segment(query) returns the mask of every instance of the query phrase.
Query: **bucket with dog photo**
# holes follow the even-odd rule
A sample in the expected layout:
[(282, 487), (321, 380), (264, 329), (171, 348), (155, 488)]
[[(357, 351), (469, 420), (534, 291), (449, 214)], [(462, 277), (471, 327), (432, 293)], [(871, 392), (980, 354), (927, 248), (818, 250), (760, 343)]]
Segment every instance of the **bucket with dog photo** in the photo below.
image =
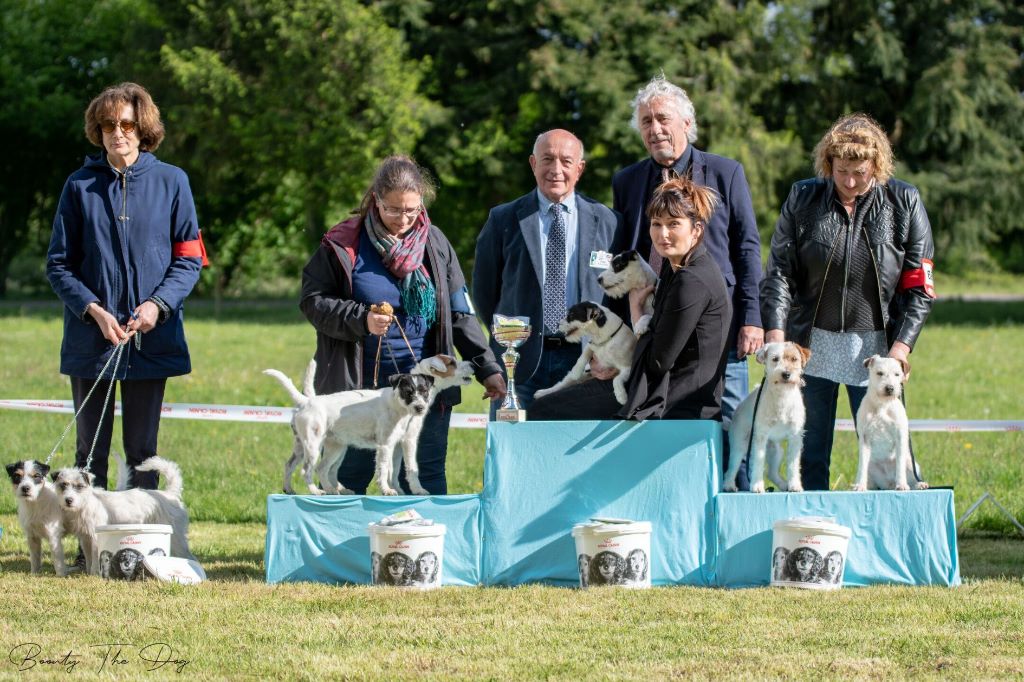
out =
[(834, 518), (816, 517), (801, 517), (776, 521), (773, 525), (773, 540), (771, 560), (771, 585), (822, 590), (834, 590), (842, 587), (842, 578), (846, 564), (848, 543), (851, 536), (852, 529), (836, 524)]
[(142, 580), (145, 573), (143, 565), (144, 558), (150, 556), (169, 556), (172, 526), (164, 524), (119, 524), (96, 526), (96, 543), (98, 554), (100, 576), (106, 579), (131, 580)]
[(431, 523), (427, 525), (406, 523), (394, 525), (387, 525), (372, 522), (369, 526), (371, 580), (373, 584), (426, 589), (432, 589), (441, 586), (443, 579), (443, 565), (445, 525)]
[(575, 525), (571, 531), (575, 541), (577, 564), (581, 588), (593, 586), (612, 585), (633, 588), (647, 588), (651, 587), (650, 564), (650, 539), (652, 527), (650, 522), (615, 519), (593, 518), (590, 522)]

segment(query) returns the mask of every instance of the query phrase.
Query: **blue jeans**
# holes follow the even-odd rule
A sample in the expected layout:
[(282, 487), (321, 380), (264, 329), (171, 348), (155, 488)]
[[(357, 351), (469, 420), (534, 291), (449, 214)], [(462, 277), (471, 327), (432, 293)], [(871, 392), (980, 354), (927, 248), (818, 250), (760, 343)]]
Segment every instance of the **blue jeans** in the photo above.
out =
[[(436, 400), (428, 412), (419, 438), (417, 455), (420, 483), (431, 495), (447, 495), (445, 467), (448, 442), (448, 433), (452, 410), (451, 406), (443, 404), (440, 400)], [(373, 450), (354, 448), (349, 448), (343, 463), (338, 470), (338, 479), (341, 484), (359, 494), (365, 494), (368, 486), (375, 472), (375, 454)], [(399, 479), (401, 491), (405, 494), (410, 494), (403, 461), (401, 466)]]
[[(739, 405), (749, 392), (749, 373), (747, 357), (741, 359), (737, 358), (736, 349), (732, 348), (728, 354), (724, 380), (724, 387), (722, 399), (722, 414), (723, 426), (727, 427), (731, 423), (732, 417)], [(743, 463), (738, 471), (736, 482), (738, 489), (745, 491), (750, 490), (749, 473), (749, 458)], [(723, 439), (723, 473), (729, 469), (729, 441), (726, 433)]]
[[(801, 478), (805, 490), (829, 490), (830, 462), (834, 433), (839, 384), (830, 380), (804, 375), (805, 385), (802, 390), (806, 413), (806, 421), (801, 462)], [(846, 385), (847, 393), (854, 419), (868, 388)]]
[[(581, 346), (577, 344), (570, 344), (559, 348), (543, 349), (538, 367), (530, 378), (521, 380), (517, 377), (515, 391), (522, 408), (528, 411), (533, 402), (536, 391), (551, 387), (567, 375), (580, 357), (582, 350)], [(492, 401), (490, 411), (490, 419), (494, 421), (497, 408), (500, 407), (500, 401)]]

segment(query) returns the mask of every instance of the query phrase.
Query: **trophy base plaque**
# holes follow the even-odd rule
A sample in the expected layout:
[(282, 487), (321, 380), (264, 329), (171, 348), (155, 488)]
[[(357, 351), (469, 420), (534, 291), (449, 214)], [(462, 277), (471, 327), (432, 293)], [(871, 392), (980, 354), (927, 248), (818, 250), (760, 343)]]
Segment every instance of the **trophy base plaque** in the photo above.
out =
[(507, 409), (504, 408), (496, 410), (496, 421), (501, 422), (526, 422), (526, 411), (522, 409)]

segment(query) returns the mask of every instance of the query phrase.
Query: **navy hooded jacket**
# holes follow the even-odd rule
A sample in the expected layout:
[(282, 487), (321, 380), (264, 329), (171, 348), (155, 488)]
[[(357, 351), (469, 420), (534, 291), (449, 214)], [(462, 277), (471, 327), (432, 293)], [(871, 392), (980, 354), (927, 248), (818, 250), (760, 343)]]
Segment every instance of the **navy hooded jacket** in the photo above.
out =
[(191, 365), (183, 327), (183, 302), (198, 280), (202, 258), (172, 256), (172, 245), (200, 239), (197, 216), (186, 173), (179, 168), (159, 161), (152, 153), (144, 152), (123, 174), (112, 168), (102, 152), (86, 158), (83, 167), (66, 180), (54, 221), (47, 261), (47, 278), (65, 306), (60, 373), (81, 378), (96, 378), (114, 348), (85, 309), (96, 301), (124, 326), (137, 306), (153, 296), (165, 302), (171, 314), (142, 336), (141, 351), (130, 341), (117, 370), (118, 379), (156, 379), (190, 373)]

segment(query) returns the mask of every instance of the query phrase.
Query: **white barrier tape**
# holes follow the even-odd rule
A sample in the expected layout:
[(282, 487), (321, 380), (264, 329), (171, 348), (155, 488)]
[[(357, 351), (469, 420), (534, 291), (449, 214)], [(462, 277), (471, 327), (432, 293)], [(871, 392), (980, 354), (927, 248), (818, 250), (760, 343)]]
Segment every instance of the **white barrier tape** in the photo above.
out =
[[(173, 403), (163, 403), (162, 418), (219, 421), (289, 423), (294, 409), (287, 407)], [(935, 420), (919, 419), (910, 421), (910, 430), (921, 432), (1024, 432), (1024, 420)], [(72, 401), (49, 400), (0, 400), (0, 409), (8, 409), (40, 412), (74, 414)], [(451, 426), (455, 428), (484, 429), (488, 422), (488, 414), (452, 413)], [(836, 419), (836, 431), (854, 431), (853, 419)], [(120, 402), (115, 402), (115, 415), (121, 415)]]

